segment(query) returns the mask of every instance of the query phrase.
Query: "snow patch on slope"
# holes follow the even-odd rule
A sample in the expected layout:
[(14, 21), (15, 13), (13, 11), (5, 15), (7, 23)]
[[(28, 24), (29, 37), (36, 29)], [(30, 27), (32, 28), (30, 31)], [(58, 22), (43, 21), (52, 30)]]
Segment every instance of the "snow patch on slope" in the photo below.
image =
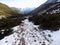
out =
[(33, 23), (28, 21), (28, 19), (24, 20), (22, 24), (11, 29), (14, 29), (14, 33), (9, 36), (6, 36), (4, 39), (0, 40), (0, 45), (59, 45), (60, 43), (60, 36), (59, 33), (60, 35), (60, 30), (55, 32), (47, 31), (49, 30), (42, 31), (38, 29), (38, 24), (37, 26), (33, 24)]

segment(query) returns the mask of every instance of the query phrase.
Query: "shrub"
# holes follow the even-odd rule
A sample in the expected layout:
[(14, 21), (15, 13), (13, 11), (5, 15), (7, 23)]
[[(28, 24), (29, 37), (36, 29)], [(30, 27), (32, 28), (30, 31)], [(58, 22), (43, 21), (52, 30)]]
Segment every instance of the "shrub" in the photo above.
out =
[(9, 35), (13, 33), (13, 30), (11, 29), (2, 29), (4, 30), (0, 30), (0, 40), (4, 38), (4, 37)]

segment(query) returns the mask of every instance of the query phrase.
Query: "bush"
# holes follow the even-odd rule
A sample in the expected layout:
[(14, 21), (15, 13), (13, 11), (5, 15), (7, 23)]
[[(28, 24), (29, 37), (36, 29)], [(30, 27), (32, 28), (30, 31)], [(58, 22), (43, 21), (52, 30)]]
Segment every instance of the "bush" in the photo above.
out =
[(13, 30), (11, 29), (2, 29), (4, 30), (0, 30), (0, 40), (4, 38), (4, 37), (9, 35), (13, 33)]

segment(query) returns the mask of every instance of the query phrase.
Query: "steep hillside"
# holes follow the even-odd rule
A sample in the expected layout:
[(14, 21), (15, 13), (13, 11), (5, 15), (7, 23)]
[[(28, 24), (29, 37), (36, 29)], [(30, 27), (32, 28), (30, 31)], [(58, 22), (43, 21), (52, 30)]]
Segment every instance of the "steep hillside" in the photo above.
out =
[[(40, 25), (39, 28), (42, 29), (46, 30), (46, 29), (50, 30), (54, 30), (55, 31), (59, 29), (60, 27), (60, 2), (56, 2), (54, 3), (50, 3), (45, 5), (41, 7), (39, 7), (34, 11), (30, 14), (34, 16), (30, 16), (29, 20), (33, 22), (34, 22), (35, 25)], [(37, 13), (36, 11), (37, 9)], [(39, 9), (39, 10), (38, 11), (38, 9)], [(34, 14), (33, 15), (33, 13), (34, 13)]]
[[(0, 3), (0, 36), (1, 38), (0, 39), (4, 38), (6, 36), (11, 34), (12, 32), (11, 28), (20, 24), (21, 24), (21, 22), (23, 19), (22, 15), (23, 17), (22, 13), (19, 12), (12, 9), (6, 5), (2, 3)], [(4, 28), (4, 34), (1, 34), (1, 33)]]
[[(2, 3), (0, 3), (0, 30), (3, 29), (7, 28), (5, 27), (10, 27), (8, 28), (13, 27), (19, 24), (20, 24), (21, 20), (22, 22), (22, 17), (20, 16), (23, 16), (21, 12), (20, 14), (19, 12), (12, 9), (6, 5)], [(7, 17), (7, 18), (6, 19), (6, 17)], [(16, 22), (16, 23), (15, 24), (15, 22)]]
[(7, 16), (16, 15), (20, 15), (22, 13), (20, 13), (16, 11), (15, 11), (6, 5), (2, 3), (0, 3), (0, 16)]
[[(60, 2), (55, 1), (53, 0), (49, 0), (51, 1), (48, 0), (48, 1), (36, 8), (36, 9), (29, 13), (30, 14), (40, 14), (40, 15), (47, 12), (48, 11), (53, 8), (56, 8), (57, 6), (60, 7), (60, 6), (57, 5), (60, 5)], [(52, 2), (53, 1), (55, 2)], [(49, 2), (51, 3), (48, 3)]]

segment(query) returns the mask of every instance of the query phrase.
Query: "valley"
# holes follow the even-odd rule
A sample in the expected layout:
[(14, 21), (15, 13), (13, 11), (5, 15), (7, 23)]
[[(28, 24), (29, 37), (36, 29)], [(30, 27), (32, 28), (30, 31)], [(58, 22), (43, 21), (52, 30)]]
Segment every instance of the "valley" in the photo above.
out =
[(60, 2), (59, 2), (56, 0), (52, 1), (52, 0), (49, 1), (49, 0), (48, 1), (36, 8), (30, 12), (28, 12), (32, 9), (29, 8), (25, 10), (22, 10), (27, 12), (28, 13), (22, 12), (17, 8), (13, 7), (10, 7), (2, 3), (0, 3), (0, 45), (60, 45)]

